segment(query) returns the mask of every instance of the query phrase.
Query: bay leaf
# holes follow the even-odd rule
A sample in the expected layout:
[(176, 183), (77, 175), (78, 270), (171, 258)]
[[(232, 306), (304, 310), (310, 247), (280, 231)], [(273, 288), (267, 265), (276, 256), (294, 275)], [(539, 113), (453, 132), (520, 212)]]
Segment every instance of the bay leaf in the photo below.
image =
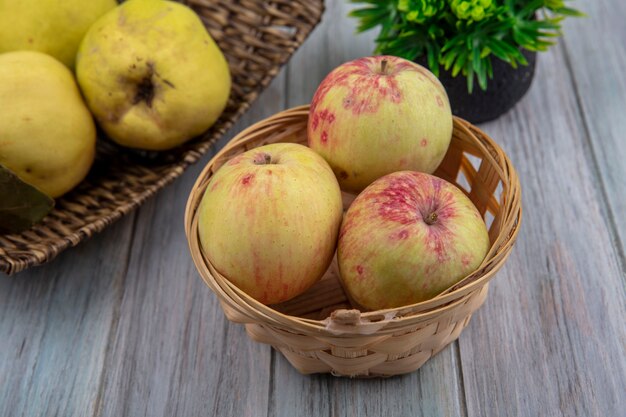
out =
[(54, 200), (33, 186), (23, 181), (9, 169), (0, 164), (0, 233), (9, 233), (20, 232), (28, 229), (45, 217), (54, 205)]

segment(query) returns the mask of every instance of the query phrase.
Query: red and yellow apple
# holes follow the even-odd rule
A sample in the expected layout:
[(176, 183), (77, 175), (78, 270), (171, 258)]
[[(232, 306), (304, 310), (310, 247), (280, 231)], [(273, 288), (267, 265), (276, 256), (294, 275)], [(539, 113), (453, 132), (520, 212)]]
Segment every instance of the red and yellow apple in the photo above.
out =
[(343, 285), (352, 300), (362, 307), (372, 310), (399, 307), (430, 299), (450, 287), (475, 270), (482, 263), (490, 245), (486, 225), (470, 199), (457, 187), (442, 179), (428, 174), (409, 171), (401, 171), (384, 176), (373, 183), (357, 196), (347, 212), (341, 227), (338, 245), (338, 264)]
[(319, 155), (303, 145), (287, 143), (277, 143), (253, 149), (235, 157), (221, 167), (210, 180), (199, 207), (199, 235), (203, 252), (218, 271), (244, 292), (264, 304), (278, 303), (299, 295), (322, 277), (333, 257), (342, 216), (342, 200), (339, 185), (330, 167)]
[(432, 173), (441, 162), (449, 146), (453, 127), (450, 105), (445, 89), (436, 77), (422, 66), (401, 58), (390, 56), (377, 56), (357, 59), (337, 67), (323, 81), (318, 88), (311, 103), (308, 125), (308, 136), (309, 146), (325, 158), (333, 169), (342, 188), (349, 191), (360, 191), (379, 177), (399, 170), (410, 170)]

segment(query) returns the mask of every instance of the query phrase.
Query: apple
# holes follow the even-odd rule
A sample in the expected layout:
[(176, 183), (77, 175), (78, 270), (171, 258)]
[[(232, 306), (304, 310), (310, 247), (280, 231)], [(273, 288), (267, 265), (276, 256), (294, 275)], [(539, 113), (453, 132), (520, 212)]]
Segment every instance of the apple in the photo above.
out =
[(453, 123), (449, 101), (445, 89), (436, 77), (422, 66), (401, 58), (390, 56), (377, 56), (357, 59), (346, 63), (333, 70), (323, 81), (318, 88), (311, 103), (308, 124), (308, 142), (310, 147), (326, 159), (338, 178), (342, 189), (359, 192), (379, 177), (400, 170), (410, 170), (432, 173), (441, 162), (449, 146)]
[(469, 198), (458, 188), (445, 180), (428, 174), (409, 171), (401, 171), (381, 177), (359, 194), (347, 212), (341, 228), (338, 245), (338, 265), (343, 286), (352, 300), (361, 307), (372, 310), (398, 307), (417, 303), (431, 298), (452, 286), (477, 268), (485, 257), (490, 245), (487, 229), (481, 216)]
[(342, 200), (339, 185), (330, 167), (320, 156), (305, 146), (291, 143), (276, 143), (253, 149), (232, 158), (215, 173), (208, 184), (199, 207), (199, 236), (203, 252), (217, 270), (239, 288), (263, 304), (273, 304), (288, 300), (302, 293), (323, 276), (333, 257), (342, 216)]

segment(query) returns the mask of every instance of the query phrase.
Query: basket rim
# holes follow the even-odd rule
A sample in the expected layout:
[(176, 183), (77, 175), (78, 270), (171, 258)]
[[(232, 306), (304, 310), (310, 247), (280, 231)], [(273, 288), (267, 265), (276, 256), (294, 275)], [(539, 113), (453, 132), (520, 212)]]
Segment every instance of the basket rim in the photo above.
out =
[[(454, 128), (468, 132), (478, 140), (476, 144), (493, 165), (497, 167), (503, 183), (503, 205), (507, 203), (510, 214), (502, 229), (495, 239), (481, 266), (454, 286), (431, 299), (405, 306), (380, 310), (361, 312), (362, 320), (356, 328), (354, 334), (363, 335), (366, 328), (381, 327), (381, 322), (393, 322), (403, 326), (414, 325), (450, 310), (482, 289), (503, 265), (511, 251), (520, 229), (522, 214), (520, 182), (515, 169), (503, 150), (483, 131), (464, 120), (454, 116)], [(330, 336), (338, 335), (328, 331), (328, 319), (321, 320), (309, 319), (285, 314), (261, 303), (249, 296), (216, 271), (204, 255), (199, 243), (197, 208), (209, 179), (211, 170), (214, 164), (234, 149), (249, 141), (286, 122), (308, 116), (309, 105), (302, 105), (282, 111), (255, 123), (240, 132), (208, 162), (199, 175), (192, 188), (186, 205), (184, 222), (186, 236), (193, 261), (202, 279), (218, 296), (219, 300), (247, 318), (246, 322), (259, 322), (305, 334), (319, 334), (323, 332)], [(495, 258), (495, 263), (487, 270), (477, 276), (473, 276)]]

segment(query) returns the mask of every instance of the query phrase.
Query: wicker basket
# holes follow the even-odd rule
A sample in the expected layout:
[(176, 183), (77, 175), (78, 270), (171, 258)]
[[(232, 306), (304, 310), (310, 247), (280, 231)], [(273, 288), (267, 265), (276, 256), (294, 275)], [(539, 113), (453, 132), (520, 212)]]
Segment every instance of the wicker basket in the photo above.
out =
[(320, 20), (323, 10), (323, 0), (274, 0), (270, 3), (256, 0), (186, 0), (187, 4), (197, 12), (228, 60), (234, 85), (227, 107), (215, 125), (199, 138), (167, 153), (140, 153), (119, 147), (106, 140), (99, 139), (97, 157), (88, 177), (76, 189), (56, 201), (56, 207), (43, 221), (27, 231), (19, 234), (0, 235), (0, 271), (11, 274), (51, 260), (61, 252), (96, 233), (139, 206), (159, 190), (182, 174), (187, 167), (197, 161), (249, 107)]
[[(478, 269), (455, 286), (433, 299), (406, 307), (363, 313), (352, 308), (338, 280), (335, 260), (322, 280), (301, 296), (279, 305), (265, 306), (245, 294), (219, 273), (203, 255), (199, 247), (197, 209), (205, 188), (213, 173), (230, 158), (245, 151), (268, 143), (287, 142), (306, 143), (307, 105), (282, 112), (250, 127), (239, 134), (212, 159), (200, 175), (190, 195), (186, 210), (185, 226), (193, 260), (204, 281), (217, 294), (228, 320), (244, 324), (249, 335), (254, 340), (274, 346), (302, 373), (329, 373), (345, 376), (389, 376), (413, 371), (457, 337), (468, 323), (473, 312), (481, 306), (487, 296), (488, 282), (502, 265), (512, 249), (521, 222), (521, 192), (518, 178), (507, 156), (487, 135), (463, 120), (456, 118), (451, 146), (436, 174), (464, 189), (488, 223), (492, 247)], [(344, 194), (344, 205), (348, 206), (354, 196)], [(477, 161), (477, 168), (471, 161)]]

